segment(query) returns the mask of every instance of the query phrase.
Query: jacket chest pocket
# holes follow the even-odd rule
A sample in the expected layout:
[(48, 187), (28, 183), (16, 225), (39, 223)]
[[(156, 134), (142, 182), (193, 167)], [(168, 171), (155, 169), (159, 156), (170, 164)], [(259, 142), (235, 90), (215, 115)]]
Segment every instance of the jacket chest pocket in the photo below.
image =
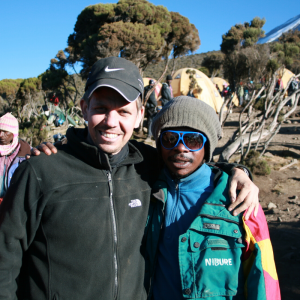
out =
[[(230, 300), (234, 296), (237, 296), (232, 299), (239, 299), (239, 295), (243, 300), (243, 288), (244, 282), (241, 261), (242, 249), (244, 246), (242, 243), (242, 236), (239, 225), (218, 220), (218, 222), (204, 221), (201, 226), (196, 230), (190, 230), (179, 238), (179, 260), (182, 288), (182, 294), (184, 298), (195, 299), (213, 297), (225, 297)], [(226, 230), (221, 230), (223, 225)]]

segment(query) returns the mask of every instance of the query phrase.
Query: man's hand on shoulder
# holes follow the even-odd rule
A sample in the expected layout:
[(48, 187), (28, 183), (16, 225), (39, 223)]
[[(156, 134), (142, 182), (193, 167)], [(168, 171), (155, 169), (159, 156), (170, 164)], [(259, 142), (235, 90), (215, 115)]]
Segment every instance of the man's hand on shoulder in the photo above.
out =
[[(55, 146), (60, 146), (63, 143), (60, 141), (58, 142), (56, 142), (54, 147), (54, 145), (53, 144), (49, 142), (43, 143), (39, 145), (35, 148), (32, 148), (31, 151), (31, 155), (33, 156), (37, 156), (40, 155), (41, 152), (45, 153), (47, 155), (55, 154), (57, 153), (57, 149)], [(31, 156), (27, 154), (26, 159), (29, 159)]]
[[(232, 176), (230, 177), (229, 196), (232, 203), (227, 210), (231, 211), (234, 210), (232, 215), (237, 215), (242, 212), (248, 209), (244, 219), (248, 220), (253, 210), (254, 210), (254, 216), (256, 217), (258, 212), (259, 204), (259, 197), (258, 199), (259, 190), (257, 186), (253, 183), (244, 171), (238, 168), (234, 168), (232, 172)], [(237, 197), (237, 190), (241, 191)], [(237, 209), (236, 207), (240, 204), (241, 204)]]

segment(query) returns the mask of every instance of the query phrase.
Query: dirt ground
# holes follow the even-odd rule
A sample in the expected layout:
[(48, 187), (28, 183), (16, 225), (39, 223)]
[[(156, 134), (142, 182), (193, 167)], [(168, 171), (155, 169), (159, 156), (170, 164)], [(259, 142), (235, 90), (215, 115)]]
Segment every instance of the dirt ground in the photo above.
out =
[[(296, 112), (282, 127), (280, 131), (274, 138), (266, 152), (264, 158), (269, 163), (271, 170), (270, 175), (264, 176), (254, 175), (254, 183), (260, 188), (260, 201), (265, 213), (269, 227), (274, 253), (276, 266), (283, 300), (291, 300), (300, 299), (300, 106)], [(234, 109), (228, 118), (224, 128), (223, 138), (219, 142), (218, 146), (214, 154), (214, 160), (218, 159), (218, 156), (233, 133), (238, 127), (239, 109)], [(237, 161), (240, 155), (232, 156), (231, 161)], [(292, 163), (295, 163), (281, 171), (280, 169)], [(274, 204), (276, 207), (268, 209), (270, 203)], [(148, 143), (155, 146), (154, 141)]]
[[(299, 108), (295, 116), (289, 119), (283, 126), (278, 134), (274, 138), (266, 152), (264, 159), (267, 160), (271, 168), (271, 173), (267, 176), (260, 176), (254, 175), (254, 183), (260, 188), (260, 201), (265, 213), (268, 222), (278, 275), (283, 300), (290, 300), (300, 299), (300, 119)], [(220, 153), (221, 150), (238, 125), (238, 113), (233, 111), (226, 123), (224, 133), (224, 137), (220, 142), (216, 154)], [(275, 204), (276, 208), (267, 209), (270, 203)], [(293, 165), (282, 170), (279, 169), (290, 164), (294, 161)], [(237, 158), (233, 156), (233, 161)]]

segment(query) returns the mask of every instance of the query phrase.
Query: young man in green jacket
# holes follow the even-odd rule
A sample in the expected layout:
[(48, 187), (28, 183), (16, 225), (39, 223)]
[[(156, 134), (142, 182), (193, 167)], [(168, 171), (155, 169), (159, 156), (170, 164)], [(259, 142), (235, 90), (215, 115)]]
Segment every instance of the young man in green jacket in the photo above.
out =
[[(130, 140), (134, 128), (139, 125), (143, 109), (141, 102), (143, 90), (143, 82), (137, 67), (127, 60), (117, 57), (110, 57), (97, 61), (92, 68), (86, 84), (85, 94), (80, 103), (84, 117), (88, 124), (86, 129), (70, 128), (67, 133), (68, 144), (59, 146), (57, 155), (34, 157), (20, 165), (12, 179), (10, 187), (0, 207), (0, 300), (26, 299), (37, 300), (55, 299), (90, 300), (100, 299), (111, 300), (146, 300), (147, 294), (144, 284), (145, 262), (141, 247), (149, 206), (152, 187), (160, 172), (156, 149), (139, 142)], [(256, 189), (244, 176), (243, 171), (235, 171), (243, 173), (234, 177), (233, 194), (238, 183), (247, 186), (240, 192), (249, 198), (254, 191), (254, 201), (257, 196)], [(249, 206), (249, 200), (244, 206)]]
[(280, 300), (280, 294), (275, 264), (266, 221), (260, 206), (258, 218), (251, 216), (248, 221), (241, 215), (236, 217), (226, 209), (231, 204), (228, 196), (229, 176), (217, 168), (208, 164), (221, 134), (221, 127), (215, 112), (212, 108), (203, 102), (187, 96), (180, 96), (169, 102), (158, 114), (153, 121), (152, 127), (158, 150), (164, 164), (160, 177), (154, 186), (146, 230), (145, 246), (147, 250), (149, 265), (149, 273), (152, 278), (152, 294), (154, 300), (210, 299), (220, 300), (225, 299), (273, 299)]

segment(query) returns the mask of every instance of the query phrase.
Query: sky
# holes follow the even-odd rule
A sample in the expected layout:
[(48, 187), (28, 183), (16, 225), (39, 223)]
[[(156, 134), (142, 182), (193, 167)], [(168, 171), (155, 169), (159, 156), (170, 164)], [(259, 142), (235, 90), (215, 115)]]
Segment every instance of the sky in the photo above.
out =
[[(85, 0), (14, 0), (10, 1), (0, 0), (0, 80), (8, 78), (12, 79), (36, 77), (49, 68), (50, 59), (55, 57), (57, 51), (66, 48), (68, 36), (73, 32), (77, 17), (86, 6), (100, 3), (99, 1)], [(300, 13), (299, 0), (280, 1), (276, 0), (253, 0), (249, 1), (239, 0), (217, 0), (213, 1), (193, 0), (180, 1), (176, 0), (152, 0), (151, 3), (164, 6), (170, 11), (178, 12), (189, 19), (198, 29), (201, 42), (201, 46), (195, 53), (201, 53), (220, 49), (222, 34), (226, 33), (232, 26), (238, 23), (250, 22), (256, 16), (267, 19), (263, 28), (266, 33)], [(117, 1), (111, 0), (109, 1), (101, 1), (101, 3), (117, 3)]]

